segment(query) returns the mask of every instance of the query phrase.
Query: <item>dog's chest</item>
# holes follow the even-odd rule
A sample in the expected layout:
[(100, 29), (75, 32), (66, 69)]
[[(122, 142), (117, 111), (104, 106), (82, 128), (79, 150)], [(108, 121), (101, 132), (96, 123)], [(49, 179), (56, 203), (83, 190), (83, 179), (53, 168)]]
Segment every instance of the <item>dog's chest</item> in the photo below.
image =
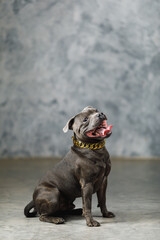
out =
[(100, 161), (96, 163), (92, 174), (93, 179), (92, 181), (94, 190), (93, 188), (94, 193), (95, 192), (97, 192), (101, 185), (103, 181), (104, 177), (106, 174), (106, 170), (107, 166), (105, 162), (101, 161)]
[(85, 159), (81, 159), (78, 165), (78, 171), (79, 179), (83, 179), (84, 182), (89, 182), (93, 184), (94, 192), (95, 192), (98, 190), (102, 183), (103, 179), (106, 174), (107, 170), (107, 164), (105, 160), (101, 159), (91, 159), (93, 160)]

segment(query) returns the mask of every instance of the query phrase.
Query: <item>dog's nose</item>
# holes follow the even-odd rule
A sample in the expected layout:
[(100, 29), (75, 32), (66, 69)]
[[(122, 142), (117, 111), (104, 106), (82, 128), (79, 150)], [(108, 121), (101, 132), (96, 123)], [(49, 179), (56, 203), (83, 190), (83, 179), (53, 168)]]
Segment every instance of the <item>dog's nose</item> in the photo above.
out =
[(98, 116), (100, 119), (105, 119), (106, 117), (103, 113), (99, 113)]

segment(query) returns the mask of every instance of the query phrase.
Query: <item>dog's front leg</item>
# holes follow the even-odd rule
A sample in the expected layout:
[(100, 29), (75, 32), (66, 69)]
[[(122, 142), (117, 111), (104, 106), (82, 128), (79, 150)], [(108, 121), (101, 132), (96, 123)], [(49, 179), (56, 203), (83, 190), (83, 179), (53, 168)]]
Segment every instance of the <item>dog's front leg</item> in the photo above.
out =
[(90, 227), (95, 227), (100, 226), (99, 222), (97, 222), (97, 221), (93, 219), (91, 211), (91, 204), (93, 191), (93, 187), (92, 183), (85, 183), (83, 180), (79, 182), (81, 182), (82, 197), (83, 207), (83, 216), (84, 216), (86, 220), (86, 224)]
[(100, 188), (97, 193), (98, 201), (98, 206), (100, 207), (103, 217), (105, 217), (110, 218), (115, 217), (114, 213), (108, 211), (106, 205), (106, 197), (107, 181), (107, 176), (105, 176), (103, 180), (103, 182)]

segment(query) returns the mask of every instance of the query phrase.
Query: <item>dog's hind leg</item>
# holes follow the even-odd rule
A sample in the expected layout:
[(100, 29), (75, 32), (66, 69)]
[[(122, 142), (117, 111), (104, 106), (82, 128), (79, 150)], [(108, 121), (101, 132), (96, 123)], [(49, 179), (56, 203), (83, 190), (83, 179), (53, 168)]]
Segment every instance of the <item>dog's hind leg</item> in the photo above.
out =
[(58, 224), (66, 222), (65, 221), (63, 218), (54, 216), (59, 210), (59, 203), (60, 193), (58, 189), (56, 188), (48, 189), (50, 188), (46, 188), (42, 187), (44, 188), (38, 189), (38, 193), (36, 197), (35, 202), (36, 209), (40, 215), (39, 220), (41, 221)]

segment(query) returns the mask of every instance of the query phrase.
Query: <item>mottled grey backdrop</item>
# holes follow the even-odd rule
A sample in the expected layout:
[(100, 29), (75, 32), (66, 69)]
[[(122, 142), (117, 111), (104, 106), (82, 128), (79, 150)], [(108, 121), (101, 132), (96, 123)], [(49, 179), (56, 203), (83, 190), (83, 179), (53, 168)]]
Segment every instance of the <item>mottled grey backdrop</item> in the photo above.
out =
[(87, 105), (91, 105), (105, 112), (108, 116), (108, 123), (114, 125), (113, 134), (106, 144), (112, 155), (139, 156), (160, 156), (160, 0), (150, 0), (80, 0), (0, 0), (0, 156), (41, 156), (64, 155), (73, 141), (71, 139), (72, 133), (63, 134), (62, 129), (68, 119)]

